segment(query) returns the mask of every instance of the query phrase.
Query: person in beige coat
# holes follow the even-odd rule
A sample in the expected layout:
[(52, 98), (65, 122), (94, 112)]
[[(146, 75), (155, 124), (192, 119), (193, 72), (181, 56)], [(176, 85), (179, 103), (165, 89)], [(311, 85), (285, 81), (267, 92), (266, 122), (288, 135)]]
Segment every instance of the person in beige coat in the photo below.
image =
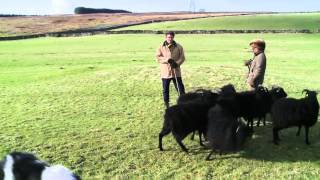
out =
[(169, 91), (170, 83), (172, 80), (176, 89), (179, 93), (180, 95), (185, 93), (185, 90), (183, 82), (181, 76), (181, 71), (180, 66), (184, 63), (185, 59), (184, 51), (182, 46), (174, 41), (175, 33), (173, 32), (167, 32), (165, 35), (165, 40), (156, 51), (156, 59), (157, 61), (160, 65), (160, 72), (162, 81), (163, 91), (163, 99), (166, 107), (168, 108), (169, 106)]
[(249, 70), (248, 74), (247, 75), (247, 81), (246, 81), (248, 85), (250, 90), (255, 90), (258, 86), (263, 84), (266, 67), (266, 56), (264, 52), (265, 50), (266, 45), (264, 40), (258, 39), (257, 39), (250, 42), (250, 45), (254, 54), (254, 56), (253, 60), (251, 60), (245, 63), (248, 66)]

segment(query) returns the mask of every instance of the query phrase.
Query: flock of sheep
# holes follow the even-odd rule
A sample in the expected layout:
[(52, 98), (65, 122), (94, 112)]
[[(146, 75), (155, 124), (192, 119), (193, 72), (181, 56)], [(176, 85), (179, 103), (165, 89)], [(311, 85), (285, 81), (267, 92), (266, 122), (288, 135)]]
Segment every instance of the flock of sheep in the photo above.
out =
[[(170, 107), (165, 110), (163, 127), (159, 135), (159, 149), (163, 152), (162, 138), (171, 132), (183, 151), (188, 152), (188, 150), (182, 142), (185, 137), (193, 132), (192, 139), (197, 131), (199, 134), (200, 145), (204, 146), (202, 136), (208, 141), (208, 145), (212, 150), (206, 159), (209, 160), (212, 154), (217, 151), (221, 154), (227, 152), (234, 152), (240, 150), (246, 139), (252, 135), (253, 131), (253, 120), (258, 119), (257, 127), (262, 119), (265, 125), (266, 114), (270, 113), (273, 126), (273, 142), (278, 145), (279, 139), (279, 131), (285, 128), (296, 126), (298, 128), (297, 137), (300, 133), (301, 126), (305, 127), (305, 140), (306, 144), (310, 144), (308, 136), (309, 128), (317, 123), (319, 111), (319, 104), (317, 98), (317, 92), (309, 90), (303, 90), (305, 97), (300, 99), (288, 98), (286, 93), (282, 87), (274, 86), (270, 89), (260, 86), (254, 91), (236, 92), (234, 86), (230, 84), (221, 88), (219, 92), (214, 92), (202, 89), (182, 95), (177, 99), (177, 104)], [(246, 125), (243, 120), (247, 121)]]
[[(270, 112), (273, 125), (273, 142), (278, 145), (279, 137), (278, 133), (282, 129), (295, 126), (298, 127), (297, 137), (300, 133), (301, 127), (304, 126), (305, 130), (305, 140), (306, 144), (310, 144), (308, 136), (310, 127), (314, 125), (318, 121), (319, 105), (317, 98), (317, 92), (308, 90), (302, 90), (306, 97), (299, 99), (287, 98), (287, 94), (283, 88), (275, 86), (269, 90), (261, 85), (254, 91), (236, 92), (234, 86), (229, 84), (221, 88), (218, 92), (202, 89), (182, 95), (177, 99), (177, 104), (166, 109), (164, 116), (164, 122), (163, 127), (159, 135), (159, 149), (163, 151), (162, 139), (171, 132), (183, 151), (188, 152), (188, 150), (182, 142), (185, 137), (193, 132), (192, 139), (197, 131), (199, 135), (200, 145), (204, 146), (202, 138), (208, 141), (209, 148), (212, 149), (206, 159), (209, 160), (212, 154), (217, 151), (221, 154), (227, 152), (235, 152), (241, 149), (246, 139), (252, 135), (253, 131), (253, 120), (258, 119), (257, 127), (262, 119), (265, 125), (266, 114)], [(50, 166), (45, 162), (40, 160), (32, 154), (20, 152), (13, 152), (0, 161), (0, 179), (9, 180), (13, 179), (56, 180), (80, 180), (80, 177), (71, 172), (70, 170), (60, 165)], [(243, 119), (248, 122), (246, 125)]]

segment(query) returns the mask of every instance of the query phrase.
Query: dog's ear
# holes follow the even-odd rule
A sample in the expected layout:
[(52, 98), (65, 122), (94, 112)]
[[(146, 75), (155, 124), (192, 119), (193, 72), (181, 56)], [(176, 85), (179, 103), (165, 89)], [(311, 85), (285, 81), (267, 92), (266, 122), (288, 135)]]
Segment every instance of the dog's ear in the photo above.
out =
[(2, 170), (4, 167), (5, 161), (7, 160), (3, 159), (0, 161), (0, 169)]
[(22, 161), (20, 160), (27, 161), (35, 161), (39, 159), (34, 155), (30, 153), (20, 152), (13, 152), (9, 154), (12, 156), (15, 161)]
[(4, 173), (3, 169), (0, 169), (0, 179), (3, 180), (4, 180)]

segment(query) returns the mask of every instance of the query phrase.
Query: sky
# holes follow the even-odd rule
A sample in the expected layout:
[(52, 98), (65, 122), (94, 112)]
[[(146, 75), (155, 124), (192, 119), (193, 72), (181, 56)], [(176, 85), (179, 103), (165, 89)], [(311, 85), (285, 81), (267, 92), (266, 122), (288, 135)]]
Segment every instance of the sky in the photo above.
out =
[[(160, 0), (156, 1), (148, 0), (0, 0), (0, 14), (13, 14), (40, 15), (63, 14), (73, 14), (75, 7), (84, 6), (84, 7), (99, 8), (122, 9), (134, 12), (159, 12), (182, 11), (186, 11), (190, 10), (190, 0)], [(208, 12), (243, 11), (263, 11), (286, 12), (309, 11), (320, 11), (320, 0), (303, 0), (305, 1), (297, 0), (194, 0), (196, 10), (203, 9)]]

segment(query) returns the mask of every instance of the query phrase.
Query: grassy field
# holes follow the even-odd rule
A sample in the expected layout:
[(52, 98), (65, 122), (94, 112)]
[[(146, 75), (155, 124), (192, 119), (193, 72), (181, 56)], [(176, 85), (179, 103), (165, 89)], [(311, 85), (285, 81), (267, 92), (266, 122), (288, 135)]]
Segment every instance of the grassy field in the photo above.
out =
[[(281, 131), (282, 140), (279, 147), (271, 143), (271, 124), (264, 127), (256, 127), (254, 136), (246, 144), (242, 152), (225, 155), (208, 162), (204, 160), (209, 151), (198, 147), (198, 139), (192, 141), (186, 138), (184, 142), (190, 150), (189, 154), (183, 153), (171, 135), (164, 138), (165, 153), (158, 150), (158, 137), (162, 124), (163, 107), (159, 69), (154, 57), (155, 50), (163, 39), (163, 35), (111, 35), (74, 38), (44, 38), (31, 40), (0, 42), (0, 88), (1, 132), (0, 157), (14, 150), (32, 152), (51, 163), (56, 164), (60, 163), (72, 169), (85, 179), (107, 179), (111, 177), (132, 178), (136, 177), (164, 179), (171, 178), (191, 179), (195, 178), (208, 179), (214, 178), (237, 179), (258, 179), (262, 178), (273, 179), (315, 179), (320, 177), (320, 124), (311, 129), (310, 135), (311, 147), (304, 144), (304, 133), (299, 137), (295, 136), (296, 128)], [(252, 57), (247, 43), (254, 38), (264, 38), (267, 43), (268, 68), (266, 74), (266, 86), (275, 84), (283, 86), (291, 97), (302, 97), (301, 91), (305, 88), (320, 90), (320, 59), (319, 55), (320, 41), (320, 34), (261, 34), (239, 35), (224, 34), (226, 35), (177, 35), (176, 40), (184, 46), (187, 59), (183, 67), (184, 80), (187, 92), (198, 87), (216, 88), (228, 83), (233, 83), (239, 91), (246, 89), (244, 75), (247, 69), (243, 65), (243, 61)], [(178, 94), (174, 92), (171, 96), (173, 104)]]
[(190, 20), (171, 22), (156, 23), (144, 25), (127, 27), (128, 28), (116, 29), (119, 30), (226, 30), (240, 30), (244, 29), (255, 30), (262, 30), (269, 29), (273, 30), (290, 29), (305, 29), (316, 30), (320, 29), (320, 13), (298, 13), (286, 14), (280, 13), (282, 14), (256, 15), (239, 16), (221, 17), (206, 18), (199, 20)]

